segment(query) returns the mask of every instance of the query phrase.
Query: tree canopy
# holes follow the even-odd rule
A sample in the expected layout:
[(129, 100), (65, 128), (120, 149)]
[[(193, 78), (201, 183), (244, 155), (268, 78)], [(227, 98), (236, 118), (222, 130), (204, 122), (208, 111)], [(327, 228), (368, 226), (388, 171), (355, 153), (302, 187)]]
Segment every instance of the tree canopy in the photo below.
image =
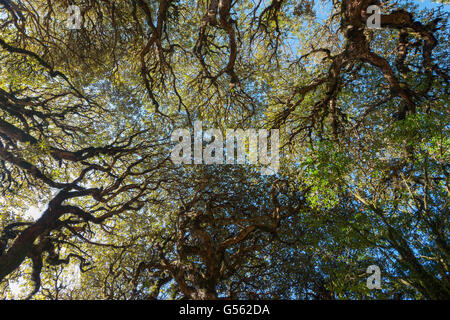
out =
[[(397, 0), (120, 0), (0, 0), (0, 298), (57, 299), (448, 299), (450, 295), (449, 244), (449, 47), (448, 9), (445, 5), (427, 9), (416, 3)], [(257, 164), (174, 164), (169, 157), (174, 144), (170, 136), (176, 128), (193, 128), (194, 121), (202, 121), (204, 129), (279, 129), (281, 167), (275, 175), (262, 175)], [(382, 276), (381, 290), (368, 289), (366, 267), (378, 265)], [(372, 4), (381, 8), (379, 28), (371, 28), (368, 23)]]

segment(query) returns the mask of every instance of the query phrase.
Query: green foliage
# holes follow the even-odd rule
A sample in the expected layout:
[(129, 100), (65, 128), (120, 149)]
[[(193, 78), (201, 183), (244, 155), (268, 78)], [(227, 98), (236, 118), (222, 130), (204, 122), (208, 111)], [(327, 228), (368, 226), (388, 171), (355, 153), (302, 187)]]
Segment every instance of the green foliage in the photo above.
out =
[[(239, 299), (441, 299), (450, 297), (449, 273), (448, 172), (450, 153), (448, 102), (448, 13), (443, 8), (406, 15), (414, 9), (413, 4), (394, 1), (384, 3), (383, 12), (393, 21), (379, 30), (368, 30), (361, 16), (335, 1), (320, 1), (328, 10), (314, 15), (312, 1), (221, 1), (223, 7), (214, 12), (213, 1), (85, 1), (76, 2), (82, 8), (83, 28), (76, 30), (66, 29), (66, 9), (73, 1), (9, 1), (0, 3), (0, 298), (66, 299), (199, 299), (225, 297)], [(194, 120), (201, 120), (210, 128), (280, 128), (281, 168), (275, 176), (262, 176), (254, 165), (174, 165), (170, 160), (172, 130), (192, 127)], [(366, 268), (375, 264), (382, 268), (382, 290), (368, 290)], [(369, 1), (352, 1), (361, 10)], [(20, 236), (32, 229), (34, 238)], [(206, 15), (212, 9), (215, 19)]]

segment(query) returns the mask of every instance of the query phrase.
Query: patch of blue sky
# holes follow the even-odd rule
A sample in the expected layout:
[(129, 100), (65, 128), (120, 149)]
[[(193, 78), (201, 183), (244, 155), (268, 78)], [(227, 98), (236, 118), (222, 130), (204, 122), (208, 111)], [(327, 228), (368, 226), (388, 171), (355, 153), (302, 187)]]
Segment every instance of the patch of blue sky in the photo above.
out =
[[(408, 4), (413, 4), (417, 6), (418, 10), (431, 9), (438, 9), (440, 6), (444, 12), (450, 12), (450, 0), (443, 0), (448, 3), (441, 3), (436, 1), (428, 0), (417, 0), (413, 1), (407, 0), (399, 0), (400, 4), (404, 5)], [(319, 0), (315, 1), (314, 8), (315, 13), (318, 20), (321, 21), (326, 20), (329, 16), (330, 11), (331, 13), (332, 3), (329, 1), (323, 1)]]

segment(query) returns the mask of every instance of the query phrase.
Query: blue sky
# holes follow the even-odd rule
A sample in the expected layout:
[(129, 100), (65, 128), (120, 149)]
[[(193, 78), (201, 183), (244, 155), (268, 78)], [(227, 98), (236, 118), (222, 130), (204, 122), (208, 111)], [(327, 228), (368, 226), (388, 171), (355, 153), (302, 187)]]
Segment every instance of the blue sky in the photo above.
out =
[(439, 3), (437, 1), (423, 0), (413, 1), (418, 4), (420, 9), (425, 8), (436, 8), (440, 6), (444, 6), (445, 10), (448, 11), (450, 10), (450, 1), (446, 1), (449, 2), (449, 3), (445, 4)]
[[(440, 7), (438, 6), (442, 6), (446, 12), (450, 12), (450, 0), (443, 0), (449, 3), (444, 4), (442, 3), (438, 3), (437, 1), (425, 0), (416, 0), (414, 1), (400, 0), (401, 3), (412, 2), (418, 5), (420, 10), (423, 9), (434, 9)], [(326, 19), (327, 18), (330, 11), (331, 4), (328, 0), (324, 6), (321, 1), (322, 0), (316, 0), (315, 3), (315, 10), (318, 18), (322, 19)]]

